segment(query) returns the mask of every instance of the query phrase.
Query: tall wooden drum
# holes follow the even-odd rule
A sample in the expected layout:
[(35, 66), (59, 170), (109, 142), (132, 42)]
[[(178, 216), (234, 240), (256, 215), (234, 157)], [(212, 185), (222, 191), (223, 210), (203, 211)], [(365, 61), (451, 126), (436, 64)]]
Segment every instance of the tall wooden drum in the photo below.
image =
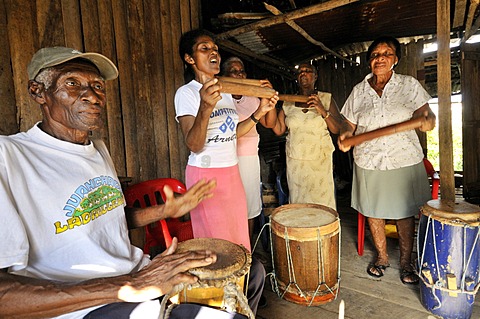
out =
[(325, 206), (314, 204), (287, 204), (275, 209), (271, 216), (271, 233), (273, 250), (272, 254), (273, 272), (275, 288), (280, 297), (295, 303), (309, 306), (323, 304), (336, 299), (339, 287), (340, 273), (340, 221), (337, 211)]
[(209, 266), (191, 269), (188, 271), (193, 275), (197, 276), (199, 280), (195, 283), (186, 287), (170, 299), (174, 304), (193, 303), (200, 304), (230, 312), (236, 312), (244, 315), (250, 318), (254, 317), (244, 293), (245, 278), (250, 269), (251, 261), (251, 253), (244, 247), (222, 239), (210, 238), (197, 238), (178, 243), (177, 252), (204, 250), (210, 250), (216, 253), (217, 257), (217, 261)]
[(422, 207), (417, 239), (418, 263), (417, 267), (419, 272), (420, 282), (420, 295), (423, 306), (432, 313), (442, 318), (469, 319), (472, 313), (475, 295), (478, 291), (480, 284), (480, 207), (462, 201), (452, 202), (437, 200), (431, 200)]

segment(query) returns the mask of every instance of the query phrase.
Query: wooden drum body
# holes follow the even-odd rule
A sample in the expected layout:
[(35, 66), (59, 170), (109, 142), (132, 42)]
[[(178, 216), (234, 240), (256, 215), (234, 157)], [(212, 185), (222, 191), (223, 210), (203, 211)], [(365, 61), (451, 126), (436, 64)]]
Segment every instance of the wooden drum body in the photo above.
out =
[(471, 317), (475, 295), (480, 285), (480, 208), (462, 201), (448, 202), (437, 200), (431, 200), (422, 207), (417, 239), (418, 265), (419, 276), (421, 280), (420, 291), (421, 302), (425, 308), (434, 314), (443, 318), (467, 319)]
[(323, 304), (336, 299), (339, 286), (340, 272), (340, 220), (337, 212), (329, 207), (315, 204), (287, 204), (275, 209), (271, 216), (271, 233), (273, 250), (272, 255), (273, 270), (277, 293), (283, 298), (294, 303), (311, 306)]
[(232, 312), (236, 312), (251, 317), (251, 311), (248, 305), (248, 301), (243, 293), (245, 277), (249, 271), (251, 263), (251, 255), (245, 247), (230, 242), (225, 240), (212, 238), (197, 238), (178, 243), (177, 252), (204, 250), (211, 250), (217, 254), (217, 260), (215, 263), (205, 267), (190, 269), (189, 272), (199, 278), (197, 282), (184, 288), (176, 295), (169, 299), (174, 303), (197, 303)]

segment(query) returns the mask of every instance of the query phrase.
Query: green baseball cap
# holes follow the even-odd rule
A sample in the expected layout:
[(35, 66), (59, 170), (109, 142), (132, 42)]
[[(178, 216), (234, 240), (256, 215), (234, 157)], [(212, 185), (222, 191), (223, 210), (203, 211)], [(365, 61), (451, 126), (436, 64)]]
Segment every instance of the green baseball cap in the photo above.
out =
[(43, 48), (37, 51), (32, 58), (27, 68), (29, 80), (34, 80), (35, 78), (42, 69), (58, 65), (74, 59), (80, 58), (85, 59), (93, 63), (98, 69), (104, 80), (112, 80), (118, 77), (118, 71), (113, 62), (102, 54), (91, 52), (83, 53), (75, 49), (64, 47), (46, 47), (48, 48)]

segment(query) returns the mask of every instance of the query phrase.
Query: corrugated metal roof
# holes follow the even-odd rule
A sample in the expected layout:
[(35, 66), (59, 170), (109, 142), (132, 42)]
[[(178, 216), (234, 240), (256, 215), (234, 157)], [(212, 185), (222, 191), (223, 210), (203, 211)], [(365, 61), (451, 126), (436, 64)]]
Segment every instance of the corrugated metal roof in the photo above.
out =
[[(436, 32), (436, 0), (379, 0), (375, 1), (341, 0), (318, 1), (298, 0), (271, 0), (267, 3), (276, 8), (286, 15), (300, 13), (298, 18), (291, 20), (298, 27), (304, 30), (314, 40), (320, 42), (340, 56), (349, 56), (365, 50), (369, 42), (382, 35), (389, 35), (399, 38), (415, 39), (419, 37), (431, 38)], [(254, 26), (260, 22), (265, 25), (225, 38), (225, 39), (239, 44), (261, 57), (264, 56), (275, 59), (288, 66), (294, 65), (306, 60), (310, 60), (329, 53), (316, 44), (310, 42), (301, 34), (285, 22), (266, 25), (269, 19), (276, 17), (264, 7), (261, 1), (251, 0), (236, 0), (228, 1), (202, 0), (204, 27), (219, 36), (243, 26)], [(458, 0), (451, 3), (451, 17), (452, 23), (457, 10), (463, 10), (463, 22), (467, 20), (467, 14), (470, 1)], [(344, 4), (330, 10), (312, 14), (307, 14), (314, 6)], [(464, 22), (456, 30), (464, 30)], [(235, 15), (234, 12), (250, 14)], [(296, 8), (292, 8), (293, 2)]]

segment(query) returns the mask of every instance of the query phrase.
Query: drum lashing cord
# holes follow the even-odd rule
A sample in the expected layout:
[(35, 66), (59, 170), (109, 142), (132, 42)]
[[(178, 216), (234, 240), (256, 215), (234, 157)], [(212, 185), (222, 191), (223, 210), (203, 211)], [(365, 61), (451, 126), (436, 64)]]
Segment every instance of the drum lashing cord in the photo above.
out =
[[(225, 306), (221, 307), (230, 312), (236, 312), (236, 302), (238, 301), (240, 308), (242, 309), (249, 319), (254, 319), (255, 316), (249, 306), (247, 298), (237, 289), (236, 283), (232, 282), (228, 282), (224, 287), (224, 305)], [(170, 293), (164, 295), (161, 303), (159, 316), (158, 319), (168, 319), (172, 310), (176, 304), (172, 304), (167, 307), (166, 304), (171, 297), (174, 296), (184, 290), (185, 286), (182, 282), (181, 284), (176, 285)]]
[[(264, 224), (261, 229), (257, 237), (257, 239), (256, 239), (252, 249), (252, 255), (256, 248), (258, 243), (261, 238), (261, 236), (263, 233), (264, 229), (268, 226), (270, 226), (270, 223), (264, 223)], [(270, 242), (270, 247), (271, 245), (271, 241)], [(271, 235), (270, 238), (271, 239)]]
[[(440, 271), (437, 251), (435, 227), (431, 221), (431, 213), (428, 217), (426, 231), (422, 251), (422, 257), (417, 266), (419, 279), (420, 277), (427, 288), (431, 288), (434, 297), (438, 304), (438, 305), (431, 309), (434, 310), (441, 308), (442, 304), (439, 298), (435, 293), (435, 289), (446, 292), (453, 293), (451, 292), (469, 294), (475, 296), (480, 287), (480, 281), (477, 277), (477, 284), (472, 291), (465, 291), (465, 281), (466, 271), (463, 272), (461, 282), (461, 289), (452, 290), (452, 289), (445, 288), (445, 283), (440, 280)], [(428, 238), (430, 224), (432, 230), (433, 246), (438, 278), (436, 282), (432, 284), (426, 279), (422, 271), (422, 267), (425, 254), (426, 243)], [(466, 262), (465, 256), (467, 255), (466, 248), (466, 231), (469, 224), (464, 224), (463, 227), (463, 268), (465, 271), (470, 263), (475, 248), (479, 240), (480, 234), (480, 228), (477, 227), (477, 234), (467, 261)], [(417, 240), (417, 252), (421, 251)]]
[(171, 292), (164, 295), (160, 305), (160, 311), (158, 319), (168, 319), (173, 308), (171, 304), (167, 309), (166, 304), (171, 297), (179, 293), (185, 288), (185, 285), (182, 283), (175, 285)]
[[(224, 299), (222, 309), (231, 312), (236, 312), (236, 303), (238, 302), (240, 308), (243, 312), (242, 314), (246, 315), (250, 319), (256, 318), (248, 304), (248, 300), (244, 294), (237, 289), (237, 284), (231, 280), (227, 280), (223, 287), (224, 291)], [(158, 319), (168, 319), (172, 310), (176, 304), (172, 304), (167, 307), (166, 305), (168, 301), (171, 297), (176, 295), (187, 289), (192, 286), (186, 287), (184, 283), (179, 284), (175, 285), (170, 293), (164, 295), (160, 305), (160, 311)], [(247, 272), (246, 276), (248, 280), (248, 274)], [(249, 282), (247, 280), (247, 287)]]
[[(276, 279), (275, 268), (273, 253), (273, 245), (272, 232), (270, 232), (270, 249), (272, 257), (272, 264), (273, 272), (266, 275), (271, 277), (270, 278), (272, 288), (277, 295), (283, 298), (288, 289), (293, 284), (299, 292), (301, 297), (308, 301), (306, 294), (303, 291), (296, 282), (295, 273), (291, 252), (287, 227), (285, 227), (285, 242), (287, 257), (287, 264), (289, 275), (289, 282), (283, 293), (281, 293)], [(322, 277), (322, 282), (319, 283), (310, 301), (308, 306), (311, 306), (321, 287), (325, 286), (332, 295), (334, 295), (336, 300), (338, 293), (338, 289), (334, 291), (325, 283), (324, 258), (323, 250), (321, 248), (321, 242), (320, 229), (318, 226), (317, 231), (317, 256), (320, 256), (322, 269), (318, 268), (318, 278)], [(340, 267), (341, 245), (341, 228), (339, 223), (339, 249), (337, 279), (338, 279), (337, 286), (340, 282)], [(271, 222), (265, 223), (260, 232), (260, 235), (266, 226), (271, 226)], [(255, 244), (256, 245), (258, 241), (259, 235)]]
[(224, 288), (225, 297), (225, 303), (227, 306), (227, 310), (234, 313), (237, 300), (240, 307), (245, 313), (249, 319), (254, 319), (255, 316), (249, 306), (246, 296), (237, 289), (237, 285), (233, 282), (229, 282)]

